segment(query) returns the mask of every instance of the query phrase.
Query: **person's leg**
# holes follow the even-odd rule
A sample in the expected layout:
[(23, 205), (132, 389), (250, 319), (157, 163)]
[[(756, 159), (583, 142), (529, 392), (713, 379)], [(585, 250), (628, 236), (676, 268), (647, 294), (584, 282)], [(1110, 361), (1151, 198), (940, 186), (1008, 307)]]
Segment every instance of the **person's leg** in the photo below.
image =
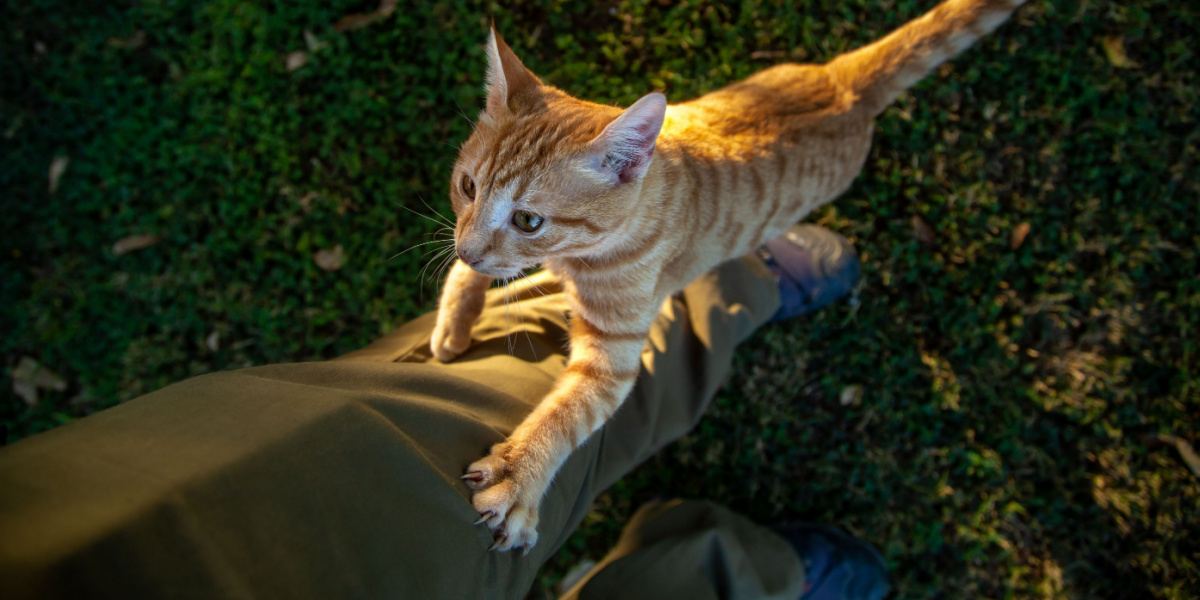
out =
[(805, 568), (790, 544), (778, 534), (720, 506), (709, 502), (673, 500), (644, 504), (627, 524), (616, 546), (587, 574), (563, 596), (563, 600), (621, 599), (625, 600), (683, 598), (690, 600), (743, 599), (797, 600), (805, 591)]
[[(514, 563), (516, 579), (531, 585), (538, 569), (570, 535), (589, 510), (592, 500), (604, 489), (667, 444), (689, 431), (702, 416), (715, 392), (728, 375), (735, 347), (775, 314), (779, 307), (777, 278), (758, 259), (749, 257), (724, 264), (696, 281), (665, 302), (652, 328), (642, 358), (643, 368), (633, 392), (609, 422), (569, 458), (541, 503), (539, 528), (540, 540), (526, 560)], [(468, 448), (482, 454), (491, 444), (501, 441), (539, 401), (563, 365), (567, 326), (566, 304), (557, 281), (546, 272), (489, 292), (486, 310), (473, 331), (472, 347), (461, 357), (441, 367), (467, 378), (493, 381), (499, 376), (535, 365), (547, 377), (525, 384), (523, 391), (512, 394), (515, 403), (476, 418), (486, 421), (490, 433)], [(359, 352), (346, 356), (344, 360), (431, 363), (428, 346), (433, 320), (426, 316)]]
[(713, 502), (672, 500), (651, 502), (641, 507), (625, 527), (616, 546), (563, 594), (562, 600), (687, 598), (693, 600), (724, 598), (811, 600), (882, 600), (890, 588), (885, 561), (873, 546), (832, 525), (801, 523), (771, 527), (761, 526)]
[[(566, 319), (561, 294), (522, 298), (509, 307), (493, 305), (474, 332), (475, 346), (452, 364), (426, 362), (432, 320), (425, 316), (366, 349), (336, 361), (270, 366), (196, 377), (0, 451), (0, 596), (7, 597), (521, 597), (529, 589), (538, 569), (583, 517), (593, 497), (626, 471), (692, 426), (728, 371), (734, 346), (774, 313), (779, 302), (774, 279), (757, 260), (747, 259), (722, 266), (667, 302), (649, 340), (637, 389), (611, 421), (569, 459), (542, 503), (541, 540), (528, 557), (487, 551), (492, 541), (487, 528), (475, 525), (467, 488), (458, 478), (464, 467), (512, 430), (547, 390), (562, 367)], [(515, 287), (553, 283), (542, 275)]]

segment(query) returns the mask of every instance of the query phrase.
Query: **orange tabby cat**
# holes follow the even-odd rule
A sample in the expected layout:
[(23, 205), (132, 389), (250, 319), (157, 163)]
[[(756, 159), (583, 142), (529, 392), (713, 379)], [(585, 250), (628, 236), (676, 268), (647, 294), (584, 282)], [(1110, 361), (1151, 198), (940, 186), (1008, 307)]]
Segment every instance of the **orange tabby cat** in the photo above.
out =
[(450, 361), (467, 348), (489, 283), (540, 263), (561, 277), (571, 304), (570, 352), (565, 370), (550, 392), (509, 437), (467, 468), (464, 478), (473, 491), (473, 506), (496, 535), (493, 549), (529, 548), (537, 541), (538, 503), (564, 459), (615, 412), (633, 386), (646, 333), (663, 300), (715, 265), (750, 252), (847, 189), (862, 167), (870, 145), (874, 118), (900, 93), (934, 68), (1001, 24), (1023, 0), (949, 0), (881, 40), (821, 65), (781, 64), (692, 101), (669, 106), (663, 94), (650, 93), (625, 110), (577, 99), (537, 79), (493, 30), (488, 40), (487, 104), (455, 167), (450, 194), (457, 221), (455, 235), (458, 257), (445, 283), (430, 349), (439, 360)]

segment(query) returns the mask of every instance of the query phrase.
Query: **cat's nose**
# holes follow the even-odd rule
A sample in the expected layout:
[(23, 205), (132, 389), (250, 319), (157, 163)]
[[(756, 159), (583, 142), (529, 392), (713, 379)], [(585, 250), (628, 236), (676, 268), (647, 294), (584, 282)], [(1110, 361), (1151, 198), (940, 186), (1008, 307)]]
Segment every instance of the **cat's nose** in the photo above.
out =
[(461, 247), (457, 249), (457, 254), (460, 260), (461, 260), (469, 266), (473, 267), (478, 265), (482, 261), (482, 257), (476, 258), (472, 257), (465, 253)]

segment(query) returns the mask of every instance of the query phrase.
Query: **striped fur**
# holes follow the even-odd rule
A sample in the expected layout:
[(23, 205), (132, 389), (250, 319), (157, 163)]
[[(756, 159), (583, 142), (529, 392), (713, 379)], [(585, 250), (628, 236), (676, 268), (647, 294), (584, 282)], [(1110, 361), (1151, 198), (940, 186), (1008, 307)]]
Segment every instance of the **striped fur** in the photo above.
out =
[[(482, 294), (493, 277), (509, 277), (530, 266), (541, 263), (562, 277), (572, 308), (568, 364), (553, 389), (509, 437), (469, 467), (464, 478), (474, 491), (472, 502), (496, 536), (498, 550), (535, 545), (538, 503), (564, 458), (612, 415), (633, 387), (647, 330), (663, 300), (718, 263), (746, 254), (844, 191), (860, 171), (870, 146), (873, 119), (905, 88), (1000, 24), (1024, 0), (948, 0), (883, 39), (823, 65), (779, 65), (694, 100), (667, 107), (660, 95), (649, 95), (626, 111), (580, 100), (539, 81), (494, 32), (489, 39), (488, 102), (472, 135), (464, 144), (451, 183), (450, 197), (457, 217), (456, 244), (460, 257), (446, 281), (431, 349), (441, 361), (451, 360), (469, 346), (470, 330), (482, 307)], [(510, 224), (514, 211), (527, 211), (546, 219), (536, 233), (523, 233)]]

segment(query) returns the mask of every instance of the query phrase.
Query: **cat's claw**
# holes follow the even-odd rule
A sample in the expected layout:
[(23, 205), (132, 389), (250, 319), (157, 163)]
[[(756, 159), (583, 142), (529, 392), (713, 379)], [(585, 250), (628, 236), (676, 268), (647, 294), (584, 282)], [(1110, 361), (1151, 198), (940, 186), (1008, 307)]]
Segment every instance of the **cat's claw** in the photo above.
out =
[(512, 468), (503, 457), (503, 445), (496, 445), (488, 455), (469, 466), (463, 480), (475, 491), (472, 497), (472, 504), (481, 517), (477, 523), (486, 523), (496, 536), (495, 541), (489, 549), (503, 552), (522, 547), (526, 553), (537, 543), (538, 535), (536, 529), (538, 521), (537, 505), (541, 494), (529, 494), (512, 475)]
[(501, 444), (496, 444), (491, 450), (489, 455), (472, 463), (461, 478), (471, 490), (479, 491), (498, 482), (508, 474), (509, 468), (507, 463), (503, 458), (503, 448)]
[(521, 548), (528, 553), (537, 542), (538, 536), (536, 529), (537, 520), (536, 509), (514, 507), (500, 525), (494, 542), (489, 550), (504, 552)]

